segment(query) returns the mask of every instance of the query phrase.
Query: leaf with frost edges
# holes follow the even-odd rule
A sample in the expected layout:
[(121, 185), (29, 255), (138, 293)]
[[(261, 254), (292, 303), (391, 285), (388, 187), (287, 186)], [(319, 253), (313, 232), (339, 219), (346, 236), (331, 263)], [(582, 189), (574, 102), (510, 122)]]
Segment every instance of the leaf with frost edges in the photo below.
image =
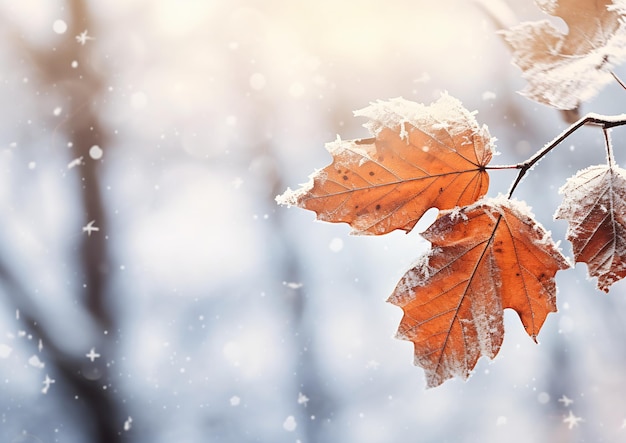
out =
[(310, 181), (295, 191), (289, 189), (275, 200), (280, 204), (292, 205), (314, 211), (320, 221), (348, 223), (356, 234), (382, 235), (397, 229), (410, 231), (428, 209), (435, 207), (441, 210), (474, 203), (488, 191), (489, 177), (484, 167), (488, 164), (494, 154), (493, 141), (486, 127), (477, 124), (474, 114), (465, 109), (459, 100), (445, 94), (428, 106), (399, 98), (376, 102), (354, 114), (370, 119), (364, 124), (374, 138), (344, 141), (340, 139), (326, 146), (333, 158), (333, 162), (310, 177)]
[(402, 308), (404, 313), (398, 329), (397, 337), (414, 343), (415, 364), (425, 369), (428, 387), (434, 387), (455, 376), (467, 379), (481, 356), (492, 358), (498, 353), (504, 337), (503, 309), (512, 308), (517, 312), (527, 333), (535, 340), (548, 314), (556, 311), (556, 289), (554, 276), (557, 271), (571, 267), (548, 233), (537, 221), (524, 203), (500, 197), (495, 199), (483, 199), (468, 207), (442, 212), (439, 217), (421, 236), (432, 243), (432, 249), (415, 264), (401, 279), (388, 301)]
[(547, 20), (523, 23), (503, 32), (504, 37), (513, 49), (513, 62), (524, 71), (522, 75), (529, 83), (521, 93), (531, 99), (562, 110), (576, 109), (581, 103), (595, 97), (601, 88), (614, 80), (611, 70), (626, 59), (626, 25), (625, 20), (626, 4), (623, 0), (615, 1), (546, 0), (537, 3), (540, 8), (548, 14), (561, 17), (568, 26), (568, 33), (562, 33)]
[(598, 278), (597, 285), (598, 289), (608, 292), (611, 285), (626, 276), (626, 170), (614, 166), (596, 165), (580, 171), (568, 180), (558, 192), (565, 196), (554, 217), (568, 221), (567, 239), (572, 243), (576, 262), (587, 263), (589, 275)]

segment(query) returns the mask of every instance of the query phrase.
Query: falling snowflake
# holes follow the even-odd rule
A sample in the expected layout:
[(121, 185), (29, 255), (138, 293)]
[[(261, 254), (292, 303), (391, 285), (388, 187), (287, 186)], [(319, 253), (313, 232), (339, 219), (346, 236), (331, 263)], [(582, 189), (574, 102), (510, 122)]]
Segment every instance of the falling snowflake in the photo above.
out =
[(39, 369), (43, 369), (45, 366), (45, 364), (41, 361), (37, 355), (33, 355), (28, 359), (28, 363), (32, 366)]
[(41, 391), (43, 394), (47, 394), (48, 391), (51, 385), (55, 383), (55, 380), (50, 378), (48, 374), (47, 373), (44, 379), (43, 384), (44, 385)]
[(87, 236), (91, 236), (92, 232), (98, 232), (100, 227), (94, 226), (95, 220), (91, 220), (87, 225), (82, 227), (82, 232), (85, 232), (89, 235)]
[(577, 426), (578, 426), (579, 422), (583, 421), (584, 420), (580, 417), (576, 417), (570, 409), (568, 416), (563, 419), (563, 422), (568, 424), (568, 429), (572, 429)]
[(286, 431), (291, 432), (295, 430), (297, 426), (297, 423), (294, 417), (295, 416), (289, 415), (285, 420), (283, 424), (283, 427)]
[(96, 358), (98, 358), (102, 356), (96, 352), (95, 349), (96, 348), (91, 348), (90, 352), (87, 355), (86, 353), (86, 357), (90, 359), (91, 362), (94, 362)]
[(81, 44), (81, 45), (85, 45), (86, 44), (88, 40), (94, 40), (94, 38), (88, 35), (88, 31), (86, 30), (85, 30), (75, 37), (77, 42)]
[(303, 285), (303, 283), (297, 282), (291, 282), (283, 281), (283, 285), (291, 289), (298, 289), (302, 287)]
[(71, 169), (75, 167), (79, 166), (83, 164), (83, 156), (81, 156), (79, 157), (74, 159), (69, 162), (67, 166), (68, 169)]
[(305, 406), (306, 408), (308, 401), (309, 403), (309, 399), (307, 396), (300, 392), (298, 395), (297, 403)]
[(571, 399), (564, 395), (557, 401), (563, 403), (564, 406), (567, 407), (573, 403), (575, 401)]
[(124, 431), (128, 431), (131, 429), (133, 420), (132, 417), (129, 416), (125, 422), (124, 423), (123, 427)]

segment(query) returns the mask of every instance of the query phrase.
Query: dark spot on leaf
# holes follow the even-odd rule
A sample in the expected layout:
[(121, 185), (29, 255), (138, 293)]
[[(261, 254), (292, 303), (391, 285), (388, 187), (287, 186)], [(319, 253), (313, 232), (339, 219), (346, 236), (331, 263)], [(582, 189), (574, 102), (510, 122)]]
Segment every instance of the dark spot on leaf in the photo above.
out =
[(376, 210), (380, 210), (381, 206), (380, 204), (377, 204), (375, 208)]
[(375, 140), (374, 138), (366, 138), (368, 139), (363, 139), (355, 140), (354, 143), (358, 145), (363, 144), (372, 144), (376, 141)]
[(372, 171), (370, 171), (369, 174), (370, 176), (374, 176), (376, 174)]
[(347, 175), (343, 175), (342, 179), (343, 177), (343, 180), (348, 180), (348, 176)]

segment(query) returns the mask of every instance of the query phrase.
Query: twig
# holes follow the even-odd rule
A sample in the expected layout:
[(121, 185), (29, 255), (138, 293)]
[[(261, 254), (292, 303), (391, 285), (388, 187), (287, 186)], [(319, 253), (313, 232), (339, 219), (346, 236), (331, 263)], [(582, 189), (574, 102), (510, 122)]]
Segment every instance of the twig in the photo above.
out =
[(612, 144), (610, 134), (610, 129), (604, 128), (603, 127), (603, 131), (607, 153), (607, 162), (609, 166), (609, 167), (613, 167), (615, 163)]
[(611, 116), (602, 115), (593, 113), (589, 113), (572, 124), (534, 155), (524, 162), (516, 165), (505, 165), (504, 167), (492, 167), (488, 169), (511, 169), (512, 166), (520, 170), (508, 193), (509, 199), (518, 185), (527, 172), (538, 162), (553, 149), (561, 143), (577, 130), (583, 126), (588, 125), (601, 127), (607, 136), (606, 131), (611, 128), (626, 125), (626, 114), (622, 114)]
[(623, 89), (626, 89), (626, 85), (612, 70), (610, 73)]

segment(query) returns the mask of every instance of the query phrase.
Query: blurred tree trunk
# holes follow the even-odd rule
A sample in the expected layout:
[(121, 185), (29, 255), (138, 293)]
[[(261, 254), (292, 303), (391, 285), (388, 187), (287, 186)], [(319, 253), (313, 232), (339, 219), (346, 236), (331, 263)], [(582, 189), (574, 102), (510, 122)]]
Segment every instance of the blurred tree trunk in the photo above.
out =
[[(96, 27), (84, 0), (68, 0), (66, 5), (68, 29), (62, 36), (63, 42), (54, 48), (40, 46), (19, 37), (23, 33), (15, 32), (15, 45), (36, 70), (39, 89), (58, 100), (69, 117), (58, 129), (71, 144), (71, 160), (76, 162), (76, 170), (80, 175), (73, 191), (81, 219), (77, 222), (85, 227), (92, 219), (100, 231), (92, 233), (82, 232), (73, 265), (76, 270), (73, 287), (76, 292), (75, 299), (81, 302), (98, 332), (92, 339), (94, 348), (102, 357), (91, 361), (83, 354), (70, 356), (60, 341), (72, 342), (72, 337), (56, 337), (47, 328), (51, 319), (39, 309), (26, 288), (6, 265), (8, 260), (0, 260), (0, 276), (15, 307), (20, 313), (20, 319), (43, 343), (50, 372), (57, 378), (55, 389), (63, 389), (68, 400), (76, 398), (84, 417), (73, 417), (72, 421), (83, 424), (91, 435), (90, 442), (113, 443), (122, 442), (124, 420), (127, 416), (115, 393), (106, 362), (113, 359), (115, 335), (117, 331), (115, 318), (111, 313), (108, 287), (110, 259), (106, 238), (107, 216), (102, 197), (102, 187), (99, 178), (101, 162), (90, 159), (89, 149), (94, 145), (107, 146), (107, 134), (100, 117), (101, 96), (104, 83), (103, 74), (94, 68), (91, 53), (94, 44), (89, 40), (79, 41), (76, 37), (85, 32), (93, 33)], [(86, 332), (74, 331), (80, 335)]]

